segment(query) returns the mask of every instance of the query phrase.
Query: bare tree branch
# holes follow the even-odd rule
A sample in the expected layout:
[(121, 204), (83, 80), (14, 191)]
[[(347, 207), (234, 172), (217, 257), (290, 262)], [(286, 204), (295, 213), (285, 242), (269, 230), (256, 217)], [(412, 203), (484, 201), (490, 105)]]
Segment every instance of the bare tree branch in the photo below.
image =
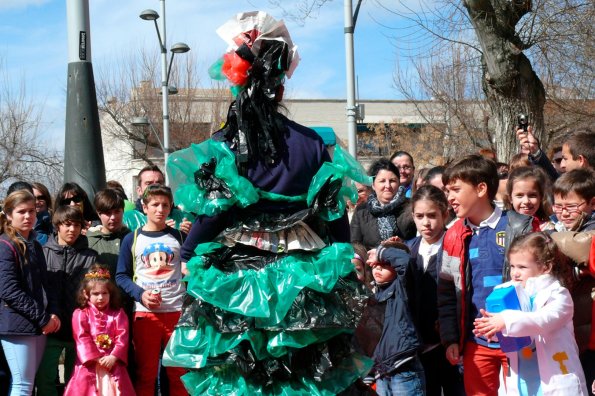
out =
[(40, 182), (48, 186), (53, 191), (61, 181), (63, 172), (63, 165), (62, 154), (58, 150), (48, 149), (48, 144), (42, 141), (39, 132), (42, 110), (27, 98), (26, 88), (24, 79), (19, 82), (17, 89), (12, 85), (11, 80), (4, 72), (2, 63), (0, 60), (0, 186), (5, 190), (10, 183), (19, 180)]

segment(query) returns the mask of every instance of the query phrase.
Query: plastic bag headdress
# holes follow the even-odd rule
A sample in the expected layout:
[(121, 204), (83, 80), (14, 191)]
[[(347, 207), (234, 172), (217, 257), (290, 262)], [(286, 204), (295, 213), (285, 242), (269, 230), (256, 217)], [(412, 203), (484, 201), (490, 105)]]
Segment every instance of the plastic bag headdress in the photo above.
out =
[(221, 132), (226, 139), (232, 141), (232, 148), (236, 153), (236, 161), (239, 169), (242, 173), (248, 162), (257, 155), (268, 163), (275, 163), (280, 157), (284, 149), (284, 135), (286, 128), (283, 117), (277, 111), (283, 92), (283, 82), (285, 77), (290, 78), (299, 61), (296, 47), (293, 43), (283, 21), (278, 21), (263, 12), (240, 13), (219, 28), (217, 32), (229, 45), (228, 50), (221, 59), (212, 66), (209, 71), (211, 77), (220, 80), (227, 79), (233, 84), (232, 91), (236, 97), (229, 110), (226, 123)]

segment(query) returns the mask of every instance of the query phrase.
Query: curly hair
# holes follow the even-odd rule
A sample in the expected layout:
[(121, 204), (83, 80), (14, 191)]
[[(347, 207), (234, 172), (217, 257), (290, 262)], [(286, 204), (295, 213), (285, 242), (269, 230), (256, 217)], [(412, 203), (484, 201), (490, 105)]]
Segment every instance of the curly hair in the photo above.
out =
[(532, 254), (536, 262), (550, 271), (551, 275), (558, 279), (563, 286), (570, 289), (573, 285), (572, 266), (569, 260), (559, 250), (555, 242), (547, 233), (541, 232), (533, 232), (535, 233), (526, 234), (518, 237), (513, 240), (508, 251), (507, 257), (510, 262), (510, 255), (519, 252), (528, 252)]
[[(95, 264), (91, 266), (82, 280), (77, 295), (77, 302), (80, 308), (85, 308), (88, 304), (88, 296), (91, 289), (97, 284), (105, 284), (110, 296), (109, 304), (111, 308), (116, 310), (121, 308), (121, 298), (120, 291), (110, 274), (108, 268), (99, 264)], [(109, 277), (104, 278), (100, 277), (86, 276), (99, 271), (108, 274)]]

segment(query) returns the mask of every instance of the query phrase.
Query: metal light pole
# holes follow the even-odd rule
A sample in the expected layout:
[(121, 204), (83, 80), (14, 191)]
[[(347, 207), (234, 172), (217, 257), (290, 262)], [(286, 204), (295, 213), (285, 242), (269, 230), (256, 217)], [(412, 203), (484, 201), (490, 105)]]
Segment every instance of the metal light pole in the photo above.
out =
[(68, 182), (76, 182), (85, 190), (92, 200), (96, 191), (105, 187), (106, 180), (102, 141), (91, 57), (91, 48), (88, 0), (67, 0), (68, 63), (67, 98), (65, 131), (64, 180)]
[(161, 28), (158, 27), (157, 20), (160, 16), (156, 11), (149, 9), (142, 12), (139, 17), (144, 20), (150, 20), (154, 22), (155, 27), (159, 41), (161, 53), (161, 81), (162, 103), (163, 135), (164, 167), (165, 181), (168, 185), (168, 177), (166, 169), (169, 153), (169, 142), (170, 138), (169, 127), (169, 91), (168, 82), (174, 55), (177, 53), (184, 53), (190, 50), (189, 46), (184, 43), (177, 43), (171, 46), (171, 56), (168, 68), (167, 54), (165, 0), (160, 0), (161, 6)]
[(344, 26), (345, 40), (346, 62), (347, 98), (346, 109), (347, 121), (348, 143), (348, 151), (355, 159), (357, 155), (357, 128), (356, 117), (357, 107), (355, 101), (355, 82), (354, 59), (354, 40), (353, 38), (357, 17), (362, 0), (359, 0), (354, 15), (351, 0), (344, 0)]

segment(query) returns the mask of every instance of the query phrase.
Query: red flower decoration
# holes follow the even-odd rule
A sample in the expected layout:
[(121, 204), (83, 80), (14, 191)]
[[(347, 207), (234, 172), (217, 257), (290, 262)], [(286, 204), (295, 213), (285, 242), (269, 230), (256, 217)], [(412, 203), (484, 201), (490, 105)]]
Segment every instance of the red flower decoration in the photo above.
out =
[(222, 73), (235, 85), (242, 86), (246, 84), (248, 77), (247, 72), (251, 66), (250, 62), (247, 61), (239, 56), (234, 52), (227, 52), (223, 57)]

